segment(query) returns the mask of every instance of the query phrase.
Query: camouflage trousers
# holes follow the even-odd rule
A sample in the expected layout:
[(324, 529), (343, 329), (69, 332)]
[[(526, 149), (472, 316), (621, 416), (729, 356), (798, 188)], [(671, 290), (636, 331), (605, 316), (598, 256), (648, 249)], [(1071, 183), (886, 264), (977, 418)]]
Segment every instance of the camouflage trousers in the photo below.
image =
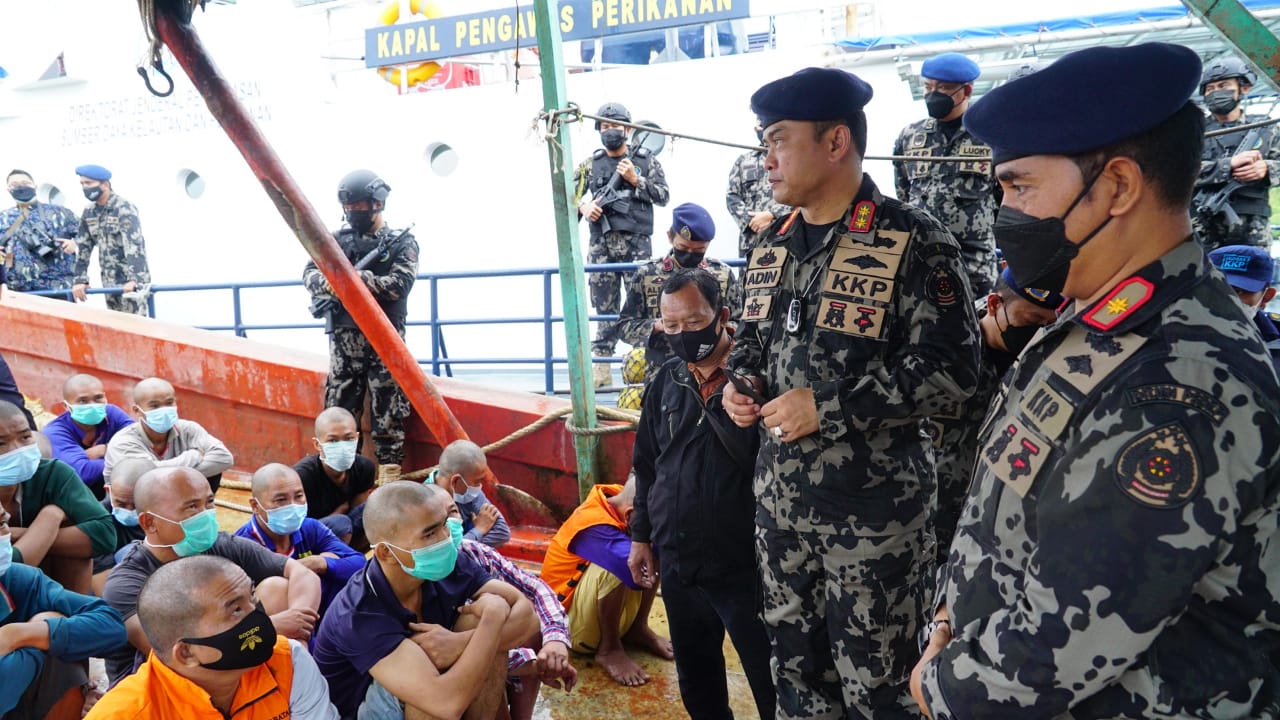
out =
[(114, 311), (138, 315), (148, 317), (150, 313), (148, 303), (145, 295), (138, 297), (124, 297), (120, 295), (107, 295), (106, 300), (106, 304), (109, 309)]
[(993, 290), (999, 273), (998, 268), (998, 261), (993, 249), (989, 251), (985, 250), (980, 253), (975, 253), (969, 248), (963, 248), (963, 260), (973, 297), (977, 299), (985, 296)]
[(969, 488), (977, 457), (977, 450), (971, 430), (972, 420), (962, 419), (931, 419), (927, 425), (934, 443), (938, 493), (938, 502), (930, 524), (936, 539), (935, 559), (939, 565), (945, 564)]
[(1207, 252), (1226, 245), (1250, 245), (1268, 248), (1272, 240), (1270, 228), (1270, 218), (1259, 215), (1240, 215), (1241, 222), (1233, 228), (1220, 213), (1207, 220), (1200, 215), (1193, 213), (1193, 229)]
[(828, 720), (919, 718), (919, 712), (908, 690), (909, 674), (919, 658), (917, 636), (925, 608), (921, 581), (930, 564), (925, 558), (927, 533), (924, 529), (893, 536), (855, 536), (848, 534), (798, 532), (756, 527), (756, 545), (763, 581), (763, 615), (773, 646), (772, 668), (778, 695), (777, 718)]
[(405, 436), (403, 421), (410, 413), (410, 406), (403, 392), (361, 331), (354, 328), (335, 328), (330, 337), (330, 369), (325, 386), (325, 407), (339, 406), (352, 413), (359, 428), (367, 389), (370, 397), (372, 435), (374, 439), (377, 459), (380, 464), (402, 464)]
[[(652, 253), (650, 236), (617, 231), (590, 238), (587, 264), (625, 263), (648, 260)], [(621, 308), (621, 298), (624, 290), (623, 284), (629, 282), (630, 273), (599, 272), (589, 274), (588, 282), (592, 306), (597, 315), (617, 315)], [(614, 354), (617, 341), (616, 330), (616, 321), (598, 321), (596, 334), (592, 344), (593, 353), (599, 356), (610, 356)]]

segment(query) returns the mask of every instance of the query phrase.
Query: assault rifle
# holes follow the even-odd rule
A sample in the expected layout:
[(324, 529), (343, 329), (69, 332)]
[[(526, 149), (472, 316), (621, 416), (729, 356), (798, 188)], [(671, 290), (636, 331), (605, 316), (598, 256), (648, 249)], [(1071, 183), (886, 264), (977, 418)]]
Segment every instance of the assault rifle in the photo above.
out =
[[(1220, 189), (1206, 198), (1197, 209), (1198, 213), (1206, 222), (1219, 214), (1223, 215), (1228, 227), (1233, 228), (1239, 225), (1242, 220), (1230, 203), (1230, 197), (1234, 192), (1246, 184), (1238, 180), (1232, 179)], [(1237, 155), (1249, 150), (1256, 150), (1260, 140), (1260, 128), (1251, 129), (1232, 155)]]
[[(402, 231), (381, 241), (371, 250), (355, 263), (354, 269), (357, 273), (365, 269), (384, 253), (390, 251), (414, 226), (413, 222)], [(337, 299), (332, 295), (326, 293), (315, 297), (308, 309), (314, 318), (322, 318), (329, 314), (337, 303)]]
[[(600, 193), (593, 197), (593, 201), (602, 211), (599, 222), (602, 234), (610, 233), (612, 229), (607, 210), (611, 208), (620, 215), (624, 215), (630, 211), (630, 200), (627, 192), (619, 192), (619, 187), (622, 181), (622, 175), (614, 172), (605, 188)], [(634, 152), (627, 154), (628, 159), (633, 158)]]

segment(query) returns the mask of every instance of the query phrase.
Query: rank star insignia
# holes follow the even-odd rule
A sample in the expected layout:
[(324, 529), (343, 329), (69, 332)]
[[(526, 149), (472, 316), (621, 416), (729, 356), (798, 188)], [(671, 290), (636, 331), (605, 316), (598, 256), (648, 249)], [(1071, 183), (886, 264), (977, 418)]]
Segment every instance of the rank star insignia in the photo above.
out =
[(853, 211), (849, 227), (852, 232), (861, 233), (865, 233), (870, 231), (874, 219), (876, 207), (872, 201), (864, 200), (857, 203)]
[(1129, 303), (1128, 299), (1123, 297), (1119, 297), (1107, 302), (1106, 309), (1109, 314), (1115, 315), (1119, 315), (1127, 310)]
[(1090, 326), (1100, 330), (1110, 330), (1145, 304), (1154, 295), (1154, 285), (1146, 279), (1135, 276), (1120, 283), (1111, 292), (1088, 311), (1083, 321)]

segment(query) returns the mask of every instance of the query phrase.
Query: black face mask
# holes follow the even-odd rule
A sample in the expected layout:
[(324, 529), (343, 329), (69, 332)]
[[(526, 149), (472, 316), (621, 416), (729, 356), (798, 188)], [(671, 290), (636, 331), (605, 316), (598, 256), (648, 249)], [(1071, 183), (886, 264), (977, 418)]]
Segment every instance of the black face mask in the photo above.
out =
[(249, 613), (235, 626), (221, 633), (205, 638), (183, 638), (181, 642), (218, 649), (222, 654), (220, 659), (212, 663), (202, 664), (208, 670), (242, 670), (258, 666), (266, 662), (272, 655), (277, 638), (277, 634), (269, 616), (259, 608)]
[(29, 203), (35, 198), (36, 194), (35, 188), (31, 186), (19, 186), (9, 191), (14, 200), (20, 203)]
[(1000, 336), (1008, 352), (1014, 355), (1019, 355), (1041, 328), (1037, 325), (1025, 326), (1013, 326), (1007, 311), (1007, 305), (1001, 305), (1005, 320), (1005, 326), (999, 329)]
[(1211, 92), (1205, 95), (1205, 103), (1207, 108), (1213, 113), (1217, 115), (1226, 115), (1232, 112), (1240, 102), (1235, 89), (1223, 89)]
[(676, 356), (689, 363), (696, 363), (704, 360), (712, 354), (718, 344), (722, 330), (718, 322), (714, 321), (706, 327), (699, 330), (670, 334), (666, 336), (669, 345)]
[(602, 143), (605, 148), (610, 151), (615, 151), (623, 147), (626, 141), (626, 136), (624, 131), (620, 129), (610, 129), (602, 132), (601, 137)]
[(87, 187), (82, 189), (84, 195), (89, 201), (96, 202), (101, 197), (102, 193), (101, 187)]
[(932, 117), (936, 119), (942, 119), (951, 113), (954, 109), (956, 104), (954, 98), (950, 95), (938, 91), (934, 91), (925, 96), (925, 101), (928, 113)]
[(1071, 262), (1083, 247), (1111, 221), (1110, 215), (1079, 243), (1072, 243), (1066, 236), (1064, 220), (1085, 196), (1099, 176), (1100, 172), (1079, 193), (1061, 217), (1037, 218), (1008, 207), (1002, 207), (993, 226), (993, 233), (998, 247), (1002, 250), (1015, 282), (1022, 287), (1032, 287), (1061, 294), (1065, 286)]
[(350, 226), (357, 234), (362, 235), (368, 234), (373, 228), (376, 211), (348, 210), (345, 214), (346, 219)]
[(705, 257), (705, 252), (696, 252), (673, 249), (672, 254), (677, 263), (683, 268), (689, 269), (698, 267), (702, 262)]

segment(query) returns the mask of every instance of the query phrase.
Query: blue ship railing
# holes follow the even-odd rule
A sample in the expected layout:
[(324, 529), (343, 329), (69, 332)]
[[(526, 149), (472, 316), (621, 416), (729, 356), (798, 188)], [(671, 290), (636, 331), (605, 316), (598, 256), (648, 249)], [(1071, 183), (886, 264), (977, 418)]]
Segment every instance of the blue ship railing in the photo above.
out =
[[(562, 390), (555, 386), (555, 368), (567, 364), (568, 358), (554, 354), (555, 325), (563, 323), (563, 316), (553, 313), (558, 267), (543, 267), (483, 271), (425, 272), (417, 276), (419, 283), (426, 283), (430, 306), (429, 317), (424, 320), (410, 317), (406, 326), (431, 328), (430, 357), (417, 360), (434, 376), (452, 376), (453, 366), (478, 365), (542, 365), (545, 393), (550, 395)], [(441, 283), (505, 277), (541, 277), (541, 313), (537, 315), (482, 318), (459, 318), (443, 314), (440, 302)], [(543, 351), (541, 357), (452, 357), (448, 354), (442, 329), (449, 326), (504, 326), (541, 324)], [(168, 293), (211, 292), (230, 292), (232, 323), (217, 325), (196, 325), (201, 329), (219, 332), (231, 332), (246, 339), (251, 331), (324, 329), (324, 322), (288, 323), (245, 323), (244, 319), (244, 291), (302, 286), (301, 280), (269, 281), (167, 285), (151, 285), (147, 297), (149, 315), (155, 318), (157, 297)], [(611, 272), (630, 272), (639, 267), (640, 263), (585, 265), (586, 273)], [(71, 299), (71, 290), (35, 291), (31, 294)], [(124, 295), (121, 288), (90, 288), (88, 294)], [(616, 315), (590, 315), (590, 321), (605, 321), (618, 319)], [(593, 362), (618, 363), (621, 357), (593, 358)], [(728, 265), (740, 268), (745, 264), (741, 259), (725, 260)]]

